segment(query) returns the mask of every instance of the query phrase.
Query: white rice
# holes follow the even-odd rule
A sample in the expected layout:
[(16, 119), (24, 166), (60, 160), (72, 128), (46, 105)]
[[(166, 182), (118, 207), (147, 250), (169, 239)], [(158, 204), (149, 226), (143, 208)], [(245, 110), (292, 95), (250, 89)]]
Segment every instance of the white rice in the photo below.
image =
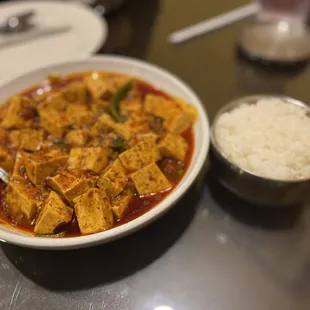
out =
[(215, 138), (225, 156), (239, 167), (244, 169), (257, 175), (273, 179), (284, 180), (296, 180), (310, 178), (310, 118), (306, 115), (307, 110), (280, 99), (263, 99), (254, 104), (245, 104), (238, 107), (229, 112), (224, 113), (219, 117), (215, 127)]

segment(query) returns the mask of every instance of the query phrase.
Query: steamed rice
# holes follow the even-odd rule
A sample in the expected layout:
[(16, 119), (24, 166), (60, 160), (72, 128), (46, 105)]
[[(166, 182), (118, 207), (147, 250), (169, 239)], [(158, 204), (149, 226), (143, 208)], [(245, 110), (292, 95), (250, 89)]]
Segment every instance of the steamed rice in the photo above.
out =
[(238, 166), (257, 175), (273, 179), (288, 180), (294, 180), (310, 178), (310, 119), (307, 115), (307, 110), (280, 99), (263, 99), (254, 104), (245, 104), (238, 107), (229, 112), (224, 113), (219, 117), (215, 127), (215, 137), (219, 146), (226, 157)]

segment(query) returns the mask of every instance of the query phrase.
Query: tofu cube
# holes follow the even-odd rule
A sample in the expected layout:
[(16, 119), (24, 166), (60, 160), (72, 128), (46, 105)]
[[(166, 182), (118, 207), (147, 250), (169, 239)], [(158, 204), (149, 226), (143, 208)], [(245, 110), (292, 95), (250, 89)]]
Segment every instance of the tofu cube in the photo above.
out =
[(180, 110), (180, 109), (177, 104), (173, 101), (165, 98), (161, 96), (149, 94), (145, 97), (144, 106), (144, 111), (148, 113), (162, 118), (165, 120), (170, 120), (171, 117)]
[(84, 104), (69, 104), (67, 110), (67, 114), (69, 119), (72, 124), (75, 124), (81, 127), (82, 126), (89, 124), (93, 121), (94, 116), (93, 112), (89, 110), (87, 106)]
[(106, 148), (113, 147), (113, 143), (112, 145), (113, 140), (107, 135), (107, 136), (100, 137), (94, 138), (89, 141), (87, 145), (89, 147), (102, 147)]
[(58, 111), (54, 109), (41, 109), (43, 110), (39, 110), (40, 122), (40, 126), (42, 127), (51, 134), (55, 137), (60, 138), (63, 136), (67, 128), (71, 125), (72, 125), (72, 122), (65, 111)]
[(38, 92), (40, 93), (36, 92), (36, 93), (32, 95), (32, 100), (37, 104), (36, 106), (37, 110), (42, 102), (43, 103), (51, 94), (48, 90), (47, 92), (42, 92), (44, 93)]
[(40, 199), (40, 193), (31, 183), (27, 182), (14, 181), (10, 181), (6, 190), (5, 201), (8, 210), (11, 218), (15, 221), (19, 223), (23, 223), (27, 222), (29, 224), (34, 218), (37, 211), (37, 206), (42, 202)]
[(76, 214), (79, 227), (82, 234), (90, 234), (95, 233), (109, 229), (113, 226), (114, 220), (110, 201), (105, 192), (102, 189), (94, 188), (81, 195), (77, 197), (73, 200), (75, 204), (74, 208)]
[(135, 171), (139, 169), (143, 166), (143, 162), (139, 155), (137, 151), (137, 149), (135, 146), (127, 150), (119, 155), (119, 158), (124, 167), (129, 171)]
[(178, 105), (181, 109), (182, 110), (187, 113), (191, 115), (193, 121), (197, 120), (198, 116), (198, 113), (196, 108), (192, 105), (191, 105), (179, 98), (175, 97), (174, 99)]
[(120, 102), (120, 111), (125, 114), (134, 113), (138, 113), (142, 112), (143, 108), (143, 102), (139, 99), (141, 98), (135, 98), (131, 100), (125, 100)]
[(86, 130), (80, 129), (76, 129), (78, 130), (73, 130), (69, 131), (65, 137), (65, 140), (72, 146), (84, 146), (86, 143), (88, 139), (88, 134)]
[(117, 195), (124, 189), (128, 182), (126, 174), (126, 170), (118, 158), (112, 164), (97, 182), (97, 186), (105, 190), (109, 196), (115, 197)]
[(11, 143), (16, 149), (21, 148), (28, 151), (35, 151), (39, 149), (43, 142), (44, 136), (43, 131), (39, 130), (31, 129), (23, 129), (21, 130), (14, 130), (10, 132), (9, 137)]
[(149, 117), (143, 112), (139, 112), (135, 113), (131, 112), (133, 113), (130, 113), (130, 119), (129, 117), (125, 124), (129, 131), (133, 134), (149, 131), (150, 129)]
[(65, 100), (69, 103), (74, 104), (85, 104), (87, 99), (87, 87), (85, 83), (83, 82), (72, 82), (62, 89), (61, 94)]
[(112, 210), (116, 218), (121, 219), (128, 208), (129, 204), (131, 201), (134, 195), (134, 191), (131, 188), (127, 187), (125, 187), (127, 188), (111, 201), (112, 205)]
[(156, 143), (158, 139), (158, 135), (152, 132), (148, 132), (146, 133), (138, 134), (136, 137), (138, 142), (142, 142), (142, 141), (147, 143), (151, 142), (149, 143)]
[(23, 151), (18, 151), (16, 155), (13, 172), (11, 178), (14, 180), (26, 181), (26, 176), (25, 161), (28, 155), (28, 153), (26, 153)]
[(181, 133), (189, 127), (194, 121), (197, 116), (196, 110), (183, 102), (179, 100), (175, 101), (169, 100), (157, 95), (147, 95), (145, 99), (144, 106), (145, 113), (146, 112), (164, 119), (164, 127), (168, 130), (172, 132), (177, 134)]
[(0, 105), (0, 121), (1, 123), (6, 113), (8, 104), (10, 100), (9, 100), (3, 104)]
[(63, 195), (68, 201), (72, 201), (75, 197), (79, 196), (89, 190), (90, 188), (95, 187), (96, 182), (96, 178), (79, 177), (67, 171), (64, 171), (52, 177), (48, 182), (49, 186), (55, 190)]
[(92, 98), (91, 102), (89, 103), (91, 111), (96, 115), (100, 114), (100, 115), (105, 112), (110, 110), (110, 105), (111, 105), (109, 101), (104, 100), (97, 98)]
[(26, 171), (29, 179), (33, 184), (38, 185), (43, 181), (49, 176), (56, 172), (60, 167), (66, 166), (68, 158), (68, 154), (55, 149), (51, 149), (49, 150), (43, 150), (32, 153), (27, 157), (25, 164)]
[(0, 128), (0, 141), (2, 142), (6, 142), (7, 137), (8, 135), (6, 130), (2, 128)]
[(34, 115), (35, 117), (35, 110), (32, 105), (29, 99), (25, 97), (16, 95), (10, 98), (6, 105), (8, 105), (3, 117), (1, 124), (2, 128), (13, 128), (20, 129), (27, 128), (31, 127), (33, 120)]
[(89, 91), (94, 98), (102, 99), (106, 99), (110, 97), (115, 92), (115, 88), (106, 80), (99, 74), (95, 72), (92, 73), (92, 74), (86, 77), (85, 78), (85, 82)]
[(129, 130), (125, 124), (116, 123), (110, 115), (106, 113), (105, 113), (101, 115), (93, 126), (90, 131), (91, 137), (96, 137), (101, 134), (99, 133), (102, 131), (112, 131), (121, 136), (126, 140), (128, 140), (131, 138), (132, 134)]
[(161, 155), (155, 142), (153, 141), (149, 141), (147, 142), (143, 141), (139, 143), (133, 148), (136, 148), (137, 152), (139, 155), (142, 161), (142, 166), (145, 166), (151, 163), (153, 163), (158, 161), (161, 159)]
[(73, 148), (70, 150), (70, 154), (68, 162), (69, 166), (68, 167), (69, 169), (73, 169), (90, 170), (97, 173), (101, 172), (108, 164), (108, 157), (110, 153), (110, 149), (99, 147), (87, 147), (85, 148)]
[(68, 102), (60, 92), (55, 92), (57, 93), (52, 93), (45, 95), (45, 99), (42, 101), (37, 105), (37, 109), (39, 112), (39, 113), (44, 110), (55, 110), (59, 112), (64, 112), (66, 109), (68, 105)]
[(171, 184), (159, 168), (156, 163), (153, 163), (135, 172), (131, 176), (132, 180), (140, 196), (141, 195), (146, 195), (159, 192), (167, 189), (171, 188)]
[(137, 144), (133, 147), (120, 154), (119, 158), (126, 169), (130, 171), (135, 171), (151, 163), (156, 162), (161, 158), (159, 151), (155, 142), (151, 141), (147, 142), (143, 141)]
[(193, 115), (188, 113), (181, 110), (177, 113), (175, 113), (175, 115), (166, 122), (164, 123), (164, 127), (169, 131), (176, 134), (179, 134), (183, 132), (193, 124), (194, 120)]
[(172, 159), (180, 160), (184, 160), (188, 149), (188, 145), (185, 139), (181, 136), (176, 134), (169, 133), (168, 132), (160, 142), (159, 141), (158, 147), (163, 157), (174, 158)]
[(10, 173), (11, 172), (12, 172), (14, 165), (14, 160), (12, 155), (4, 146), (0, 146), (0, 167), (4, 169), (6, 171)]
[(72, 219), (73, 213), (73, 208), (67, 206), (58, 195), (55, 191), (51, 191), (48, 196), (38, 217), (34, 228), (34, 232), (40, 235), (49, 234), (53, 234), (56, 228), (61, 224), (69, 223)]

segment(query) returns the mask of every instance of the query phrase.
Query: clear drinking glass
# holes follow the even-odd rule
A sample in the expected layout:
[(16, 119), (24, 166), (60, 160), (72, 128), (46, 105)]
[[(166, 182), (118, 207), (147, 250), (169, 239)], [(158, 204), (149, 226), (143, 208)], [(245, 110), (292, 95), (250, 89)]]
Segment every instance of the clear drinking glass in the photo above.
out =
[(279, 19), (279, 20), (283, 19), (294, 20), (298, 22), (305, 23), (307, 19), (308, 15), (309, 4), (309, 0), (259, 0), (258, 2), (261, 8), (261, 9), (258, 15), (262, 18), (271, 19)]
[(298, 62), (308, 59), (310, 55), (310, 38), (309, 31), (306, 24), (308, 16), (310, 0), (259, 0), (258, 2), (260, 9), (252, 23), (246, 26), (242, 32), (239, 43), (242, 50), (250, 57), (264, 60), (280, 62)]

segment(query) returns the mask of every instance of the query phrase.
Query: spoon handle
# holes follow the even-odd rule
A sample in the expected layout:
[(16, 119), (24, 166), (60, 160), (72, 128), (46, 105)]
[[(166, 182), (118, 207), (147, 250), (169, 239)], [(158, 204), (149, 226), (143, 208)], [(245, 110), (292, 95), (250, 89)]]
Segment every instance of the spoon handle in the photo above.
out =
[(205, 34), (223, 27), (250, 16), (258, 12), (260, 6), (256, 3), (250, 3), (250, 4), (237, 8), (231, 11), (212, 18), (206, 20), (194, 25), (185, 28), (180, 30), (173, 33), (168, 36), (168, 41), (173, 44), (181, 43), (188, 40), (201, 35)]

